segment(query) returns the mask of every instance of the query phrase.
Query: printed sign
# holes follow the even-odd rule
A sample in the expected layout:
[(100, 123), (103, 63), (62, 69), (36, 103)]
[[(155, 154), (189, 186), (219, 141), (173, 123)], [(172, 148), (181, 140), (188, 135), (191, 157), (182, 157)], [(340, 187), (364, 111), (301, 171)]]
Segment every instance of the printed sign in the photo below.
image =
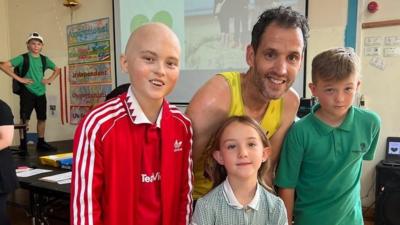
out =
[(76, 24), (71, 25), (67, 27), (67, 34), (68, 44), (69, 46), (81, 44), (91, 42), (102, 40), (110, 39), (109, 30), (109, 18), (103, 18), (101, 19), (95, 20), (87, 22)]
[(109, 61), (110, 59), (110, 44), (109, 40), (105, 40), (107, 41), (102, 41), (85, 44), (81, 45), (73, 46), (68, 48), (68, 52), (69, 64), (87, 63), (103, 61)]
[(111, 73), (111, 63), (109, 62), (104, 62), (106, 63), (88, 64), (77, 64), (69, 66), (69, 80), (71, 84), (95, 83), (110, 83), (112, 82)]
[(89, 106), (71, 106), (70, 109), (70, 123), (73, 124), (78, 124), (81, 119), (85, 116), (88, 111), (90, 111), (91, 107)]
[(104, 101), (107, 94), (111, 92), (112, 88), (112, 84), (104, 84), (100, 85), (88, 85), (70, 86), (70, 97), (71, 101), (70, 102), (71, 105), (80, 106), (93, 106)]

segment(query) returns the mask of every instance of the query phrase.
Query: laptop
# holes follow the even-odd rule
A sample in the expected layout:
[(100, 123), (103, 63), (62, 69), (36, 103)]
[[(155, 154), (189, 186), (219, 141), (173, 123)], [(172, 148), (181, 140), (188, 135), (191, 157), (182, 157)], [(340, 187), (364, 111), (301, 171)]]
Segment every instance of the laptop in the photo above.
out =
[(383, 162), (384, 165), (400, 166), (400, 137), (387, 137), (386, 146), (386, 154), (385, 159)]

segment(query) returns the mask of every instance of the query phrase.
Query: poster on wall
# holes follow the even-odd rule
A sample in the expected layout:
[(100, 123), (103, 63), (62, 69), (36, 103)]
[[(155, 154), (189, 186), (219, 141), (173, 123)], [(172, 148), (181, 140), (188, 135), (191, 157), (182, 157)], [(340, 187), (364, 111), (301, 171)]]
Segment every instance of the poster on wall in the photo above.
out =
[(88, 111), (90, 111), (91, 107), (87, 106), (71, 106), (70, 109), (70, 123), (73, 124), (78, 124), (81, 119), (85, 116)]
[(90, 85), (86, 85), (72, 86), (70, 88), (70, 104), (72, 105), (85, 106), (94, 106), (98, 104), (99, 103), (104, 102), (106, 95), (111, 92), (112, 88), (112, 84), (106, 84), (96, 85), (88, 84)]
[(111, 73), (111, 63), (109, 62), (103, 62), (105, 63), (85, 64), (80, 64), (70, 65), (69, 70), (69, 80), (70, 84), (77, 85), (75, 84), (92, 83), (110, 83), (112, 82)]
[(109, 18), (103, 18), (71, 25), (67, 27), (68, 54), (70, 93), (70, 112), (71, 124), (77, 124), (84, 116), (88, 111), (105, 100), (105, 96), (112, 90), (112, 81), (110, 43), (110, 35)]
[(110, 44), (109, 40), (105, 40), (107, 41), (101, 41), (89, 43), (81, 45), (72, 46), (68, 48), (68, 60), (69, 64), (88, 63), (104, 61), (109, 61), (110, 59)]
[(110, 39), (109, 24), (109, 18), (104, 18), (91, 21), (70, 25), (67, 28), (68, 45), (71, 46), (86, 43), (97, 41)]

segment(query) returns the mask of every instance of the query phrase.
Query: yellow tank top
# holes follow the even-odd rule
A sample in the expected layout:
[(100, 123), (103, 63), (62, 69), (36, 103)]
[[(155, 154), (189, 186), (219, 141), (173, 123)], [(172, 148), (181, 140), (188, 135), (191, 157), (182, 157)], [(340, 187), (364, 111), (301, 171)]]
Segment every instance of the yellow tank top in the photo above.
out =
[[(231, 105), (229, 113), (229, 117), (236, 115), (245, 115), (244, 108), (242, 98), (240, 76), (240, 72), (226, 72), (219, 74), (224, 77), (230, 86), (232, 99), (231, 100)], [(281, 118), (283, 107), (283, 99), (282, 98), (275, 100), (271, 100), (260, 124), (265, 131), (269, 139), (276, 131), (279, 127), (281, 122)], [(194, 168), (194, 185), (193, 198), (197, 199), (204, 195), (210, 190), (212, 186), (212, 182), (204, 177), (204, 156), (202, 156), (200, 160)]]

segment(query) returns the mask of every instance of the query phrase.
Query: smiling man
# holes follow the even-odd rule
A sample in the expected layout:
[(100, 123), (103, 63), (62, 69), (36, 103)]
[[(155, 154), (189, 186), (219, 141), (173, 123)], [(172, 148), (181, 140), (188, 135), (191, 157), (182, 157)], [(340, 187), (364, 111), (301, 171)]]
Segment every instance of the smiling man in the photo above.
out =
[(249, 68), (246, 73), (234, 72), (226, 72), (218, 74), (210, 79), (195, 95), (188, 106), (187, 113), (192, 121), (194, 130), (193, 156), (195, 177), (194, 198), (196, 199), (208, 192), (212, 185), (204, 176), (204, 151), (207, 143), (217, 129), (226, 118), (235, 115), (247, 115), (258, 121), (265, 131), (270, 139), (272, 148), (272, 155), (270, 159), (270, 168), (264, 178), (268, 185), (272, 185), (275, 169), (283, 139), (294, 119), (299, 105), (299, 98), (297, 94), (291, 87), (300, 69), (305, 47), (307, 42), (309, 28), (306, 18), (289, 7), (278, 7), (264, 12), (253, 27), (251, 44), (247, 46), (246, 59)]

